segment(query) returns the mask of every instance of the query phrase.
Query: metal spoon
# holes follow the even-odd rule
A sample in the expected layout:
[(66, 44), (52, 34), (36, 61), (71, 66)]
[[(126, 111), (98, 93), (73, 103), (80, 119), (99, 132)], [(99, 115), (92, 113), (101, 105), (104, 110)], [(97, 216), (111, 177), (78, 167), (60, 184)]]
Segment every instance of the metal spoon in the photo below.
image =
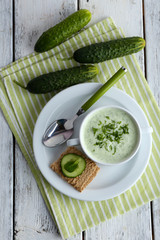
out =
[(102, 87), (85, 103), (83, 105), (78, 111), (73, 118), (68, 120), (66, 119), (60, 119), (53, 122), (46, 130), (42, 138), (42, 141), (45, 146), (49, 147), (53, 147), (61, 144), (68, 140), (72, 135), (74, 130), (73, 128), (73, 124), (76, 118), (82, 114), (90, 108), (99, 98), (105, 94), (107, 90), (109, 90), (127, 71), (128, 70), (123, 67), (121, 67)]

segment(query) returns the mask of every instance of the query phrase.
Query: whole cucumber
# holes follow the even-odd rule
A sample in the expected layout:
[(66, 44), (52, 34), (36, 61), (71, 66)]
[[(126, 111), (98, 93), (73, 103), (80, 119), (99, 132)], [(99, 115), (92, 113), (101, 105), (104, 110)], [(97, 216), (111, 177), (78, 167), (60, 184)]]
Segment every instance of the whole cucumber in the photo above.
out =
[[(84, 82), (93, 78), (98, 74), (98, 70), (96, 66), (92, 65), (82, 65), (78, 67), (75, 67), (59, 71), (53, 72), (46, 74), (40, 76), (33, 79), (28, 83), (26, 88), (29, 92), (38, 94), (43, 93), (47, 93), (55, 90), (59, 90), (70, 86), (73, 85)], [(17, 82), (16, 82), (18, 85), (24, 88), (22, 85)]]
[(94, 44), (81, 48), (75, 51), (73, 56), (74, 60), (80, 63), (97, 63), (116, 58), (125, 56), (131, 54), (135, 53), (141, 50), (145, 47), (145, 41), (143, 38), (139, 37), (130, 37), (126, 38), (123, 38)]
[(63, 42), (74, 34), (80, 30), (86, 25), (88, 24), (88, 23), (91, 19), (91, 12), (85, 9), (82, 9), (74, 13), (58, 24), (44, 32), (40, 37), (36, 43), (34, 49), (37, 52), (42, 52), (47, 51)]

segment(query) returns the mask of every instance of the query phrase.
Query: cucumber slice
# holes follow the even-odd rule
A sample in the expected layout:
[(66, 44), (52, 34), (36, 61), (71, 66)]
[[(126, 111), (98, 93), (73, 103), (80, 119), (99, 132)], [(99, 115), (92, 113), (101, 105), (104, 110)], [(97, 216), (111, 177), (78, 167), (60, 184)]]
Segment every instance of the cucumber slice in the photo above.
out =
[(61, 160), (61, 169), (64, 176), (71, 178), (77, 177), (77, 176), (81, 175), (84, 170), (85, 170), (86, 166), (86, 162), (84, 158), (76, 154), (70, 153), (65, 155), (64, 155), (62, 159)]

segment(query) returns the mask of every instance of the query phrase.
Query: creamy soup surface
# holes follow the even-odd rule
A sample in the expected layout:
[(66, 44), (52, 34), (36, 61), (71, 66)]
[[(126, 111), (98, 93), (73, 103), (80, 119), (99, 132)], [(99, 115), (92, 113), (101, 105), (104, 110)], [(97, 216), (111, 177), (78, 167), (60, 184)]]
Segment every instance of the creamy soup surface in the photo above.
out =
[(82, 141), (84, 145), (86, 150), (92, 158), (98, 161), (102, 162), (111, 163), (115, 163), (120, 162), (129, 157), (133, 152), (137, 144), (138, 134), (139, 134), (137, 126), (135, 122), (131, 116), (121, 109), (115, 108), (104, 108), (97, 111), (88, 117), (84, 124), (82, 131)]

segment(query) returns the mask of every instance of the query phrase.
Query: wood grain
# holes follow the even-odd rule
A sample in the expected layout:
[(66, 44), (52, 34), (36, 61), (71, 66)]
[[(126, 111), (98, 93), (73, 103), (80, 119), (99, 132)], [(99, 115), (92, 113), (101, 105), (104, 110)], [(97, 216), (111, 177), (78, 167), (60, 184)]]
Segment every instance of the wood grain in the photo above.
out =
[[(152, 91), (159, 106), (160, 108), (160, 82), (159, 78), (160, 74), (160, 54), (159, 56), (160, 48), (160, 40), (159, 42), (160, 36), (160, 5), (159, 1), (154, 1), (144, 0), (144, 13), (145, 27), (146, 49), (146, 74), (147, 80)], [(159, 240), (160, 238), (160, 199), (157, 199), (152, 202), (153, 232), (154, 240)]]
[[(16, 178), (15, 185), (15, 240), (26, 240), (31, 239), (35, 240), (62, 239), (55, 224), (52, 220), (43, 200), (35, 181), (29, 168), (19, 148), (16, 143), (15, 156), (16, 165), (15, 168), (15, 174)], [(67, 1), (39, 0), (25, 0), (21, 1), (17, 0), (15, 2), (15, 55), (16, 59), (24, 56), (32, 52), (36, 41), (43, 31), (54, 25), (72, 13), (77, 9), (77, 2), (72, 0)], [(77, 240), (81, 240), (81, 234), (80, 234), (70, 239)]]
[(159, 106), (160, 106), (160, 84), (159, 80), (160, 70), (160, 53), (159, 55), (160, 47), (160, 40), (159, 42), (160, 36), (160, 5), (159, 1), (153, 1), (145, 0), (144, 3), (144, 11), (145, 29), (146, 49), (146, 74), (147, 80)]
[[(24, 56), (33, 51), (34, 44), (43, 31), (62, 20), (70, 14), (76, 11), (78, 6), (81, 8), (86, 8), (91, 11), (93, 16), (90, 25), (108, 16), (112, 16), (118, 25), (122, 27), (127, 36), (132, 36), (137, 35), (142, 37), (145, 32), (146, 44), (145, 57), (146, 69), (144, 63), (144, 52), (136, 54), (141, 67), (146, 74), (148, 82), (160, 107), (160, 89), (159, 85), (160, 65), (160, 58), (159, 54), (160, 46), (160, 7), (159, 0), (149, 1), (151, 0), (123, 0), (125, 1), (111, 0), (104, 1), (96, 0), (58, 0), (33, 0), (0, 0), (0, 66), (4, 66), (13, 60), (13, 9), (12, 2), (15, 3), (15, 37), (14, 41), (15, 45), (15, 55), (16, 59)], [(0, 192), (0, 224), (0, 239), (9, 240), (13, 239), (18, 240), (26, 240), (31, 239), (35, 240), (48, 239), (60, 240), (61, 237), (55, 224), (51, 218), (43, 200), (30, 170), (17, 144), (15, 146), (15, 167), (14, 164), (14, 144), (12, 134), (0, 110), (0, 131), (1, 135), (0, 146), (0, 179), (1, 183)], [(115, 218), (85, 232), (83, 240), (135, 240), (160, 240), (160, 201), (159, 199), (152, 202), (152, 215), (153, 219), (151, 219), (151, 213), (150, 204), (147, 204), (122, 216)], [(80, 234), (68, 240), (82, 240), (82, 234)], [(15, 174), (15, 189), (13, 189), (14, 181)], [(151, 220), (153, 220), (153, 224), (151, 226)], [(15, 197), (15, 206), (13, 205)], [(153, 230), (153, 239), (151, 234)], [(143, 9), (144, 11), (144, 19), (143, 16)]]
[(149, 204), (148, 204), (144, 206), (125, 214), (126, 215), (116, 217), (115, 219), (112, 219), (101, 224), (98, 227), (87, 230), (85, 234), (85, 240), (137, 240), (143, 240), (141, 239), (147, 240), (151, 240), (151, 227), (150, 222), (147, 220), (150, 219), (150, 209)]
[[(1, 134), (0, 143), (0, 184), (1, 182), (0, 189), (0, 239), (5, 239), (9, 240), (13, 239), (13, 137), (11, 132), (6, 121), (3, 116), (1, 109), (0, 111), (0, 136)], [(10, 63), (12, 60), (12, 39), (13, 35), (12, 34), (13, 30), (12, 25), (12, 2), (9, 0), (1, 0), (0, 3), (0, 61), (0, 67)]]

